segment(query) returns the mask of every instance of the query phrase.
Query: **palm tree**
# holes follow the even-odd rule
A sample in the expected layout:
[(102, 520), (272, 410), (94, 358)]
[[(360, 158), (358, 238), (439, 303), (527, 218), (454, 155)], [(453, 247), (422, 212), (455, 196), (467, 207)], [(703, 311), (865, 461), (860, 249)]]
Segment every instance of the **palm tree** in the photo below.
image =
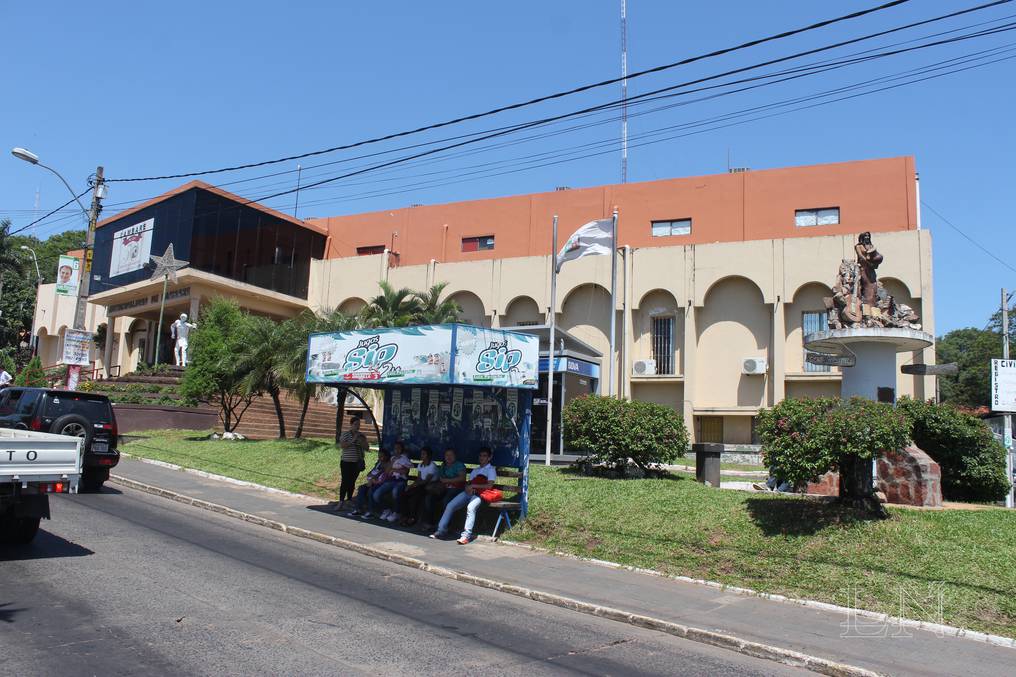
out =
[(442, 282), (431, 286), (425, 293), (415, 292), (414, 297), (420, 306), (416, 319), (420, 324), (438, 324), (455, 322), (459, 321), (462, 310), (457, 302), (449, 298), (441, 300), (441, 295), (448, 283)]
[(248, 393), (267, 392), (272, 399), (277, 416), (279, 428), (279, 439), (286, 439), (284, 415), (281, 405), (281, 390), (290, 383), (287, 358), (289, 348), (294, 344), (294, 335), (299, 331), (295, 321), (289, 320), (280, 323), (264, 316), (250, 316), (246, 334), (243, 344), (246, 350), (238, 357), (238, 368), (246, 375), (242, 384)]
[(373, 298), (364, 309), (363, 318), (365, 326), (384, 327), (403, 327), (414, 324), (420, 309), (420, 304), (416, 293), (407, 288), (396, 289), (383, 280), (379, 285), (381, 289), (381, 294)]

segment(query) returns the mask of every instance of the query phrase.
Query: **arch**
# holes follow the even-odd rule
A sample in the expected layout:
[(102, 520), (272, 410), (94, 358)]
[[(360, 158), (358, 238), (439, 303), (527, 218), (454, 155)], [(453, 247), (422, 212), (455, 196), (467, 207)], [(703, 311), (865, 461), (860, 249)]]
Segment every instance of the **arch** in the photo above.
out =
[(366, 301), (359, 297), (348, 297), (339, 304), (336, 308), (338, 311), (348, 315), (353, 315), (358, 313), (368, 305)]
[(879, 280), (890, 294), (899, 302), (903, 302), (913, 306), (913, 302), (915, 298), (907, 284), (898, 278), (890, 277), (879, 277)]
[(709, 378), (696, 379), (695, 401), (697, 406), (710, 407), (730, 407), (733, 403), (740, 407), (764, 407), (768, 376), (742, 374), (742, 359), (749, 357), (759, 357), (769, 361), (772, 314), (759, 288), (752, 280), (739, 276), (729, 276), (710, 286), (703, 308), (696, 310), (697, 328), (697, 347), (696, 364), (709, 365)]
[(820, 282), (811, 281), (800, 285), (794, 293), (793, 300), (784, 304), (785, 360), (785, 372), (795, 374), (807, 371), (833, 371), (829, 368), (819, 368), (806, 365), (803, 343), (805, 320), (805, 313), (826, 312), (824, 298), (832, 296), (832, 291), (828, 286)]
[(543, 324), (545, 321), (545, 314), (541, 310), (536, 300), (529, 296), (521, 295), (514, 298), (506, 305), (505, 310), (500, 317), (500, 325), (504, 327), (511, 326), (517, 326), (523, 323), (528, 323)]
[(42, 326), (38, 328), (37, 332), (37, 336), (41, 338), (41, 337), (45, 337), (49, 336), (49, 332), (45, 326)]
[(832, 296), (833, 294), (831, 287), (827, 284), (823, 282), (813, 280), (804, 282), (797, 287), (789, 297), (785, 299), (785, 303), (789, 304), (794, 303), (800, 293), (806, 288), (814, 286), (822, 288), (824, 296)]
[(710, 296), (719, 287), (734, 282), (746, 283), (745, 292), (748, 285), (758, 294), (757, 302), (764, 305), (766, 302), (764, 293), (760, 286), (752, 279), (739, 275), (728, 275), (718, 279), (708, 286), (702, 297), (702, 306), (708, 306)]
[[(600, 285), (593, 283), (586, 283), (570, 290), (563, 302), (559, 326), (581, 340), (586, 342), (602, 354), (601, 372), (604, 376), (600, 381), (600, 393), (607, 393), (607, 383), (608, 361), (610, 357), (609, 335), (611, 311), (609, 292)], [(617, 321), (617, 327), (620, 332), (621, 322)]]
[(639, 300), (635, 303), (634, 308), (641, 311), (648, 297), (654, 296), (649, 300), (663, 303), (678, 309), (679, 304), (674, 294), (669, 290), (661, 288), (654, 288), (645, 292)]
[(458, 303), (462, 311), (460, 317), (460, 321), (466, 324), (489, 327), (490, 323), (490, 319), (486, 314), (483, 302), (476, 294), (470, 291), (462, 290), (450, 294), (447, 298)]

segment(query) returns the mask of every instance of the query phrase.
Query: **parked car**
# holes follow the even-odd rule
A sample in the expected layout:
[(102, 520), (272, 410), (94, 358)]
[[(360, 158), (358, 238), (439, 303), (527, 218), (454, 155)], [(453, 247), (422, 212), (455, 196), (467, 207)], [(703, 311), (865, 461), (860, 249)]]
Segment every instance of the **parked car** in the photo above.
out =
[(83, 392), (21, 387), (9, 387), (0, 392), (0, 427), (38, 431), (82, 438), (84, 449), (80, 492), (97, 492), (109, 476), (110, 469), (119, 463), (117, 424), (111, 403), (106, 395)]

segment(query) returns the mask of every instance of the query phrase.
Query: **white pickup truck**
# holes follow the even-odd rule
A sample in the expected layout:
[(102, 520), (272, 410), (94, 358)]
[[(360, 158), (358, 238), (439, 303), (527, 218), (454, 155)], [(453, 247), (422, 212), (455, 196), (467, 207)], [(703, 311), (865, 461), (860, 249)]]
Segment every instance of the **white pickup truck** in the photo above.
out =
[(38, 530), (41, 518), (50, 518), (49, 493), (77, 493), (82, 464), (83, 449), (81, 438), (17, 429), (0, 428), (0, 543), (28, 543), (33, 540)]

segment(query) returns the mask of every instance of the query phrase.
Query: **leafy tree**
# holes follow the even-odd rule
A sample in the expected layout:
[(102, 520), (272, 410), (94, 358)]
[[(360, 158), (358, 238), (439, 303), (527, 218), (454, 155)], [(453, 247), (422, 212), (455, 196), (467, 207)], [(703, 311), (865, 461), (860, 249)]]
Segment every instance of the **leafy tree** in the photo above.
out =
[(16, 237), (9, 235), (11, 222), (5, 219), (0, 221), (0, 346), (17, 348), (22, 341), (28, 338), (23, 335), (31, 325), (35, 301), (34, 274), (29, 281), (25, 273), (25, 261)]
[(194, 333), (189, 346), (190, 362), (181, 383), (180, 392), (184, 397), (213, 404), (219, 407), (219, 417), (225, 432), (233, 432), (256, 395), (247, 386), (246, 379), (248, 374), (242, 370), (240, 356), (248, 349), (250, 316), (243, 312), (235, 302), (221, 298), (217, 298), (202, 309), (200, 321), (201, 331)]
[(402, 327), (420, 323), (417, 321), (420, 311), (420, 303), (415, 292), (407, 288), (396, 289), (383, 280), (379, 285), (381, 289), (381, 294), (373, 298), (363, 310), (364, 325), (376, 327)]
[[(302, 332), (298, 332), (299, 327), (291, 320), (279, 322), (265, 316), (247, 316), (246, 321), (245, 341), (241, 352), (236, 355), (236, 368), (243, 375), (243, 387), (249, 394), (256, 395), (267, 392), (271, 398), (276, 412), (279, 429), (279, 439), (286, 439), (286, 434), (284, 415), (281, 404), (281, 393), (283, 388), (289, 384), (288, 357), (294, 343)], [(306, 343), (306, 333), (303, 339)]]
[(29, 362), (26, 367), (19, 372), (14, 381), (14, 385), (28, 387), (48, 387), (49, 383), (44, 372), (39, 356), (35, 356)]
[(838, 470), (840, 474), (840, 500), (883, 514), (884, 510), (873, 498), (872, 459), (889, 449), (900, 449), (910, 441), (911, 424), (906, 415), (891, 405), (855, 397), (845, 401), (837, 398), (785, 399), (774, 407), (760, 412), (758, 427), (765, 462), (770, 466), (774, 475), (795, 485), (817, 480), (821, 475), (831, 470)]
[(645, 472), (655, 465), (668, 463), (685, 454), (688, 446), (688, 435), (682, 419), (672, 408), (655, 403), (589, 395), (571, 400), (564, 409), (564, 442), (568, 449), (584, 455), (587, 460), (624, 472), (630, 461)]
[(936, 341), (936, 362), (941, 363), (956, 362), (960, 372), (954, 376), (938, 377), (941, 400), (956, 405), (971, 407), (986, 406), (990, 403), (990, 359), (1002, 357), (1002, 339), (1001, 334), (990, 329), (979, 329), (970, 327), (951, 331)]
[(416, 292), (414, 296), (419, 306), (417, 313), (416, 322), (423, 324), (437, 324), (457, 322), (460, 318), (462, 310), (458, 303), (451, 299), (440, 299), (441, 295), (448, 283), (443, 282), (432, 286), (425, 292)]
[(1003, 500), (1010, 486), (1006, 476), (1005, 450), (985, 422), (950, 405), (935, 404), (901, 397), (897, 405), (913, 423), (913, 442), (936, 461), (941, 467), (943, 497), (952, 500), (985, 502)]

